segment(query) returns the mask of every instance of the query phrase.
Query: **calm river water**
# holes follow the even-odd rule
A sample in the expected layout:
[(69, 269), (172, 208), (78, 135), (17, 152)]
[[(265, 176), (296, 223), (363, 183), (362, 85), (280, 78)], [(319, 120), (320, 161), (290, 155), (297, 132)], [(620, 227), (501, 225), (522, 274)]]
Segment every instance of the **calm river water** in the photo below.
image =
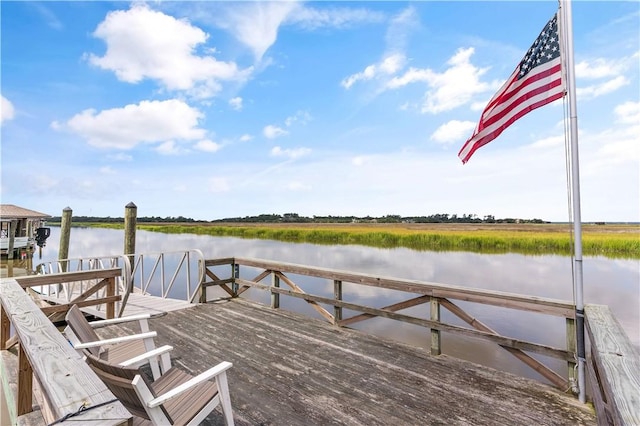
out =
[[(393, 277), (488, 289), (573, 301), (573, 290), (571, 274), (572, 264), (570, 257), (548, 255), (540, 256), (528, 256), (516, 254), (490, 255), (462, 252), (420, 252), (403, 248), (382, 249), (359, 246), (331, 246), (184, 234), (167, 234), (138, 231), (136, 245), (137, 253), (151, 253), (195, 249), (201, 250), (206, 258), (249, 257)], [(635, 345), (640, 348), (640, 262), (636, 260), (617, 260), (600, 257), (585, 257), (584, 262), (584, 302), (609, 305)], [(470, 314), (504, 335), (565, 348), (565, 327), (564, 320), (519, 311), (460, 303)], [(442, 338), (443, 352), (447, 354), (537, 379), (543, 379), (508, 353), (495, 345), (457, 337), (444, 333)], [(72, 228), (69, 258), (112, 255), (121, 254), (123, 249), (123, 231), (86, 228)], [(374, 319), (357, 324), (357, 328), (427, 349), (430, 343), (429, 331), (420, 327), (384, 319)], [(397, 301), (389, 299), (389, 293), (372, 287), (357, 286), (354, 303), (362, 302), (370, 306), (381, 307)], [(57, 260), (60, 228), (53, 227), (41, 260), (36, 253), (32, 264)], [(283, 295), (280, 306), (312, 313), (301, 301), (286, 302)], [(566, 364), (556, 360), (549, 360), (540, 357), (550, 366), (566, 377)], [(413, 308), (412, 314), (421, 310), (423, 316), (428, 314), (428, 305)], [(447, 315), (443, 308), (443, 319), (457, 323)], [(251, 290), (261, 294), (251, 297), (263, 301), (262, 292)]]

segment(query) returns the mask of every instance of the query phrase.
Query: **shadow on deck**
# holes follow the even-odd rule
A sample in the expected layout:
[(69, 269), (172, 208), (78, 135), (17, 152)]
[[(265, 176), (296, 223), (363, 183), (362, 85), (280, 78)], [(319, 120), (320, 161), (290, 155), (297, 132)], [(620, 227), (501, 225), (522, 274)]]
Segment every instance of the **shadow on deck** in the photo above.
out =
[[(174, 364), (192, 373), (198, 373), (224, 360), (234, 364), (228, 375), (236, 425), (347, 425), (504, 424), (577, 425), (597, 424), (591, 406), (581, 404), (573, 397), (541, 383), (443, 355), (434, 357), (424, 350), (345, 328), (340, 328), (299, 314), (271, 308), (238, 299), (198, 305), (192, 308), (173, 312), (151, 320), (151, 328), (158, 332), (157, 344), (172, 344)], [(105, 338), (135, 331), (120, 325), (99, 329)], [(222, 416), (213, 415), (207, 421), (213, 425), (222, 424)]]

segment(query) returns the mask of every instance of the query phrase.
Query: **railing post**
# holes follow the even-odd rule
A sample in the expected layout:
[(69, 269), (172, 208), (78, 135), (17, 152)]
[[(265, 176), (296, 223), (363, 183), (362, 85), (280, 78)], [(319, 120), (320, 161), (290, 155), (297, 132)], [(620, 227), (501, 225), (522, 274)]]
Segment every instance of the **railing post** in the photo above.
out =
[[(567, 351), (575, 354), (577, 349), (576, 340), (576, 335), (575, 320), (572, 318), (566, 318), (566, 335)], [(571, 387), (572, 392), (577, 393), (577, 388), (576, 365), (575, 361), (571, 360), (567, 361), (569, 386)]]
[[(116, 284), (116, 277), (112, 277), (108, 279), (108, 283), (106, 287), (106, 297), (115, 296)], [(111, 319), (115, 317), (115, 301), (111, 301), (107, 303), (106, 310), (106, 318)]]
[[(431, 328), (431, 355), (441, 355), (441, 335), (440, 330), (435, 329)], [(438, 298), (434, 297), (431, 297), (430, 304), (430, 319), (433, 321), (440, 321), (440, 304)]]
[(237, 296), (239, 285), (235, 281), (235, 279), (239, 278), (239, 267), (240, 265), (235, 263), (235, 259), (232, 265), (232, 277), (234, 280), (232, 284), (232, 290), (234, 294), (234, 297), (238, 297)]
[(8, 340), (10, 336), (10, 320), (6, 313), (0, 304), (0, 350), (4, 350), (7, 349), (6, 345)]
[[(341, 301), (342, 299), (342, 280), (334, 280), (334, 299)], [(334, 305), (334, 325), (339, 325), (339, 323), (342, 319), (342, 307)]]
[(31, 412), (33, 403), (32, 396), (33, 391), (32, 387), (33, 379), (33, 371), (25, 352), (22, 343), (18, 343), (18, 386), (17, 409), (17, 415), (20, 416)]
[[(280, 294), (278, 293), (273, 293), (272, 291), (271, 296), (271, 308), (276, 309), (278, 309), (280, 304)], [(272, 274), (272, 286), (276, 288), (280, 288), (280, 280), (275, 271), (273, 271)]]
[[(200, 283), (198, 289), (199, 287), (199, 303), (206, 303), (207, 301), (207, 294), (206, 296), (207, 289), (204, 285), (204, 284), (206, 280), (206, 272), (201, 274), (202, 275)], [(203, 259), (199, 259), (199, 269), (205, 268), (206, 271), (206, 266), (204, 265), (204, 261)]]

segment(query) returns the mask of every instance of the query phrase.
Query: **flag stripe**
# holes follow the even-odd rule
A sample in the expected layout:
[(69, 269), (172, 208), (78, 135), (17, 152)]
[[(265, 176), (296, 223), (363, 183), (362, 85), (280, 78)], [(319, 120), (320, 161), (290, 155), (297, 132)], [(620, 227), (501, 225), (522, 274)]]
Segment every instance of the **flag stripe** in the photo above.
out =
[[(519, 92), (511, 92), (510, 100), (508, 99), (504, 99), (502, 104), (498, 105), (483, 121), (485, 127), (487, 127), (500, 120), (501, 120), (504, 115), (508, 114), (509, 109), (513, 109), (518, 107), (532, 97), (542, 94), (548, 91), (553, 93), (549, 94), (554, 96), (556, 91), (563, 92), (562, 82), (558, 75), (552, 75), (543, 79), (539, 79), (532, 84), (525, 93)], [(519, 94), (521, 96), (514, 97)]]
[(557, 15), (553, 16), (509, 78), (492, 98), (485, 108), (473, 134), (462, 147), (458, 155), (462, 162), (466, 163), (476, 150), (490, 142), (497, 137), (507, 128), (517, 120), (533, 110), (563, 97), (565, 92), (564, 83), (562, 76), (562, 62), (557, 33)]

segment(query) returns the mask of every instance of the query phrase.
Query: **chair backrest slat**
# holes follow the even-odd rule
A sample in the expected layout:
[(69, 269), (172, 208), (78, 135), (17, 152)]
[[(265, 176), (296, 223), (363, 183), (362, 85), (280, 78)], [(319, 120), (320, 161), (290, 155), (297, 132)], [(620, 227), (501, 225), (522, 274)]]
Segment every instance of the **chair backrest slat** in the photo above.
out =
[[(67, 323), (81, 343), (86, 343), (100, 340), (94, 329), (91, 326), (84, 316), (84, 315), (77, 305), (73, 305), (69, 310), (65, 318)], [(86, 348), (92, 355), (99, 356), (100, 352), (100, 347)]]
[(122, 403), (130, 412), (136, 416), (149, 419), (149, 417), (146, 411), (133, 387), (132, 382), (136, 375), (144, 376), (143, 372), (138, 368), (126, 367), (110, 364), (88, 353), (87, 358), (88, 363), (94, 371), (103, 381), (111, 391)]

